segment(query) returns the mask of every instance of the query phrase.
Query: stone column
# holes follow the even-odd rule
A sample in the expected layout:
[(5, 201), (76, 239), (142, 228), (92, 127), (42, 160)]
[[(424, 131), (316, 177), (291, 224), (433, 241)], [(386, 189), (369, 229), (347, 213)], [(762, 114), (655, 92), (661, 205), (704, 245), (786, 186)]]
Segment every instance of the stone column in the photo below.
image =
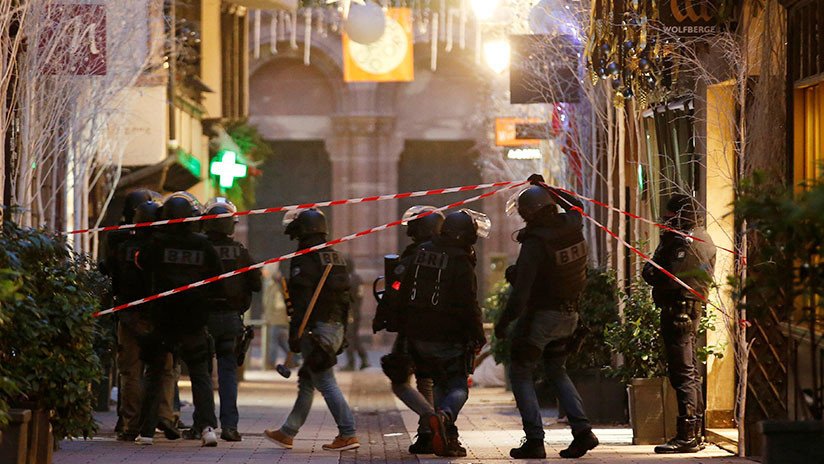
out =
[[(398, 162), (403, 146), (403, 140), (394, 135), (394, 116), (342, 116), (333, 118), (333, 134), (326, 142), (326, 148), (329, 153), (332, 166), (332, 198), (338, 199), (370, 196), (398, 192)], [(362, 320), (365, 327), (371, 321), (376, 303), (371, 296), (371, 283), (378, 276), (383, 274), (383, 255), (398, 252), (397, 229), (393, 228), (352, 241), (338, 248), (351, 256), (363, 281), (363, 293)], [(358, 205), (338, 206), (334, 211), (332, 222), (333, 233), (336, 237), (357, 232), (392, 221), (400, 217), (396, 201), (389, 200)]]

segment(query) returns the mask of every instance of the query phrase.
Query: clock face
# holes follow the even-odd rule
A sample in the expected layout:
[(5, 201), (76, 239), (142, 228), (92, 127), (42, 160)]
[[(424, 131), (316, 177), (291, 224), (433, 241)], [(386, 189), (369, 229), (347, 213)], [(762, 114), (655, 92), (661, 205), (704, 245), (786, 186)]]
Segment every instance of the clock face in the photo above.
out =
[(394, 19), (387, 16), (386, 21), (386, 30), (381, 38), (370, 44), (361, 44), (350, 40), (348, 44), (350, 57), (362, 70), (372, 74), (380, 75), (388, 73), (399, 67), (404, 61), (409, 46), (407, 35), (402, 26)]

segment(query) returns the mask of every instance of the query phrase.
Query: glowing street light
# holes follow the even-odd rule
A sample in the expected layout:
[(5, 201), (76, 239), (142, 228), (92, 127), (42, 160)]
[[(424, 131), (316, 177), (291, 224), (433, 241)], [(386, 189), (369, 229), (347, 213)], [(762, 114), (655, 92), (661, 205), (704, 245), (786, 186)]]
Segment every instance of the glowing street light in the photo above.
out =
[(510, 63), (510, 45), (508, 41), (502, 39), (500, 40), (494, 40), (484, 43), (483, 52), (484, 50), (484, 57), (487, 64), (493, 71), (499, 74), (506, 70)]
[(485, 21), (491, 19), (494, 13), (498, 6), (499, 0), (470, 0), (472, 9), (476, 17), (480, 21)]
[(237, 153), (227, 150), (219, 153), (220, 161), (213, 161), (210, 167), (210, 173), (219, 177), (219, 184), (221, 188), (227, 189), (233, 186), (235, 178), (239, 178), (246, 177), (247, 173), (247, 166), (243, 164), (237, 163)]

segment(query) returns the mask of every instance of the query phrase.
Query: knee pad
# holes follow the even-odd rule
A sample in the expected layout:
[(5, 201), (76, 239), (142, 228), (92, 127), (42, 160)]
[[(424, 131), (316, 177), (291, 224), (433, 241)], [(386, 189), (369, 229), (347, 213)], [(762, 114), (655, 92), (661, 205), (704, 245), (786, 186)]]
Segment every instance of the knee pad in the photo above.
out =
[(515, 341), (512, 345), (511, 350), (511, 358), (513, 363), (526, 364), (533, 364), (541, 357), (542, 350), (539, 348), (524, 342)]
[(384, 373), (390, 380), (394, 384), (406, 383), (414, 371), (413, 363), (411, 357), (407, 355), (398, 353), (391, 353), (381, 357), (381, 366)]

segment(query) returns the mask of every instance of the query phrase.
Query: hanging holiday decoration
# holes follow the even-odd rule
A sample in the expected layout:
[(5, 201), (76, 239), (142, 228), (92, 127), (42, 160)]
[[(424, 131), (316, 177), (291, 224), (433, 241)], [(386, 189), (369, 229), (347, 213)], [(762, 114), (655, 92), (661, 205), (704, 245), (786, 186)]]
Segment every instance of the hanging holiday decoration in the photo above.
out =
[(344, 60), (344, 82), (406, 82), (414, 80), (412, 13), (409, 8), (388, 8), (386, 16), (386, 27), (383, 36), (375, 42), (366, 45), (355, 42), (349, 38), (345, 31), (342, 37), (342, 43)]
[(593, 4), (591, 27), (588, 44), (585, 52), (588, 69), (594, 85), (600, 80), (609, 80), (618, 104), (634, 96), (641, 107), (647, 107), (650, 103), (664, 100), (669, 95), (678, 76), (673, 55), (675, 45), (670, 37), (663, 36), (659, 28), (652, 28), (653, 24), (658, 24), (658, 9), (656, 0), (596, 0)]
[(370, 1), (361, 5), (357, 4), (353, 4), (350, 8), (349, 13), (345, 20), (344, 29), (349, 39), (360, 44), (367, 45), (377, 41), (385, 34), (387, 20), (382, 8), (378, 5)]

